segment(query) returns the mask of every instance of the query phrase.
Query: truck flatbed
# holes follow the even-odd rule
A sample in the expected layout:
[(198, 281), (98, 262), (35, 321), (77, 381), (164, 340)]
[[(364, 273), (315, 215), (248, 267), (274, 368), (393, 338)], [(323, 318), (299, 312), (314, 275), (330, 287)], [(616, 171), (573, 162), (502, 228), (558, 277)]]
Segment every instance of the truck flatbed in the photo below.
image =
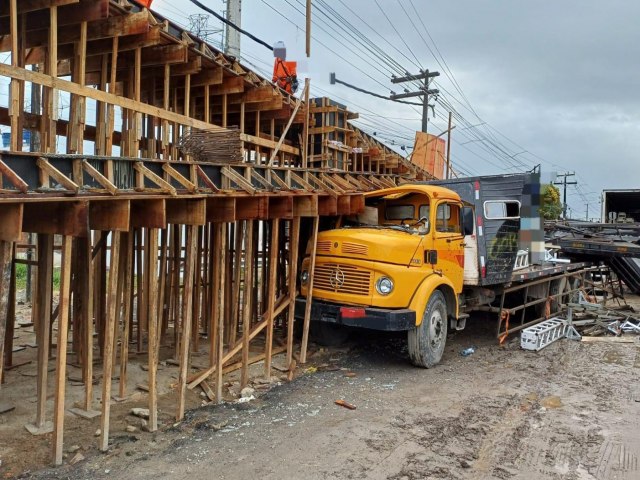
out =
[(531, 265), (513, 272), (511, 282), (525, 282), (530, 280), (542, 278), (581, 269), (590, 265), (590, 262), (578, 262), (576, 263), (549, 264), (537, 265)]

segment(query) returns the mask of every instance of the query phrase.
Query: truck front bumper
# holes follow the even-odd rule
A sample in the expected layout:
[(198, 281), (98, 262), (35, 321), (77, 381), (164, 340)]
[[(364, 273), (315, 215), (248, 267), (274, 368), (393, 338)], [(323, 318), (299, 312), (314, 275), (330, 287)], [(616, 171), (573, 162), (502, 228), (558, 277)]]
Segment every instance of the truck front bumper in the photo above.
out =
[[(311, 309), (311, 321), (320, 321), (353, 327), (357, 327), (383, 331), (406, 331), (415, 327), (416, 321), (416, 312), (409, 309), (386, 309), (366, 307), (343, 306), (320, 300), (313, 299)], [(296, 298), (295, 313), (296, 318), (304, 318), (306, 299), (302, 297)]]

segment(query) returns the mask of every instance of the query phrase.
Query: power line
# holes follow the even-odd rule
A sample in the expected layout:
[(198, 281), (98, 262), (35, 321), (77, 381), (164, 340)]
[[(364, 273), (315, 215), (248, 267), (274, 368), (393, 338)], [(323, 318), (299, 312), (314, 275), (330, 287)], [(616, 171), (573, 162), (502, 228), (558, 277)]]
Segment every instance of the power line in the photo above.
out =
[(207, 7), (197, 0), (188, 0), (192, 3), (208, 13), (212, 15), (227, 25), (261, 45), (272, 51), (274, 50), (273, 46), (255, 36), (249, 32), (239, 27), (221, 15), (217, 13), (211, 9)]

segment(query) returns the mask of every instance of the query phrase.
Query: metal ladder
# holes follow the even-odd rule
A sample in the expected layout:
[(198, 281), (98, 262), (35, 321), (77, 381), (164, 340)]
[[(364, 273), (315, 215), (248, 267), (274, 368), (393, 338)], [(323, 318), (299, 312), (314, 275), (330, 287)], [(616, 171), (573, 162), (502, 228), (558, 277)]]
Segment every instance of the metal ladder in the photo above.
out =
[(533, 351), (538, 351), (544, 348), (558, 339), (566, 337), (570, 329), (570, 325), (566, 320), (555, 317), (525, 329), (521, 332), (521, 348)]

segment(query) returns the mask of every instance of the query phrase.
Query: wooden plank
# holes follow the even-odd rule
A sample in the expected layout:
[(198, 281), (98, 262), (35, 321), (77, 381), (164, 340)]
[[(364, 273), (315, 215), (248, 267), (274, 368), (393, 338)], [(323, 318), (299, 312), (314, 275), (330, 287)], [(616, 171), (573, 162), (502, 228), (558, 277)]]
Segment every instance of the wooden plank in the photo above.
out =
[(268, 201), (266, 197), (262, 196), (248, 197), (236, 197), (236, 220), (251, 220), (266, 219), (268, 215)]
[(103, 451), (107, 451), (108, 447), (110, 423), (111, 391), (113, 368), (113, 358), (117, 312), (117, 304), (118, 272), (120, 251), (121, 235), (120, 231), (112, 233), (112, 240), (110, 254), (110, 267), (108, 283), (106, 321), (104, 339), (103, 364), (102, 397), (99, 448)]
[(5, 351), (5, 338), (8, 329), (7, 324), (9, 320), (9, 310), (10, 294), (9, 296), (12, 273), (12, 258), (13, 246), (12, 242), (0, 239), (0, 393), (2, 388), (2, 381), (4, 369)]
[(54, 427), (47, 427), (46, 416), (47, 384), (49, 352), (51, 328), (50, 320), (51, 316), (53, 257), (53, 234), (39, 234), (37, 240), (38, 265), (37, 269), (36, 302), (35, 306), (36, 312), (34, 318), (37, 322), (35, 326), (36, 332), (36, 341), (38, 346), (37, 357), (37, 404), (36, 419), (32, 429), (26, 427), (35, 434), (48, 431)]
[(128, 231), (130, 228), (130, 223), (131, 205), (129, 200), (110, 200), (108, 201), (98, 201), (90, 202), (89, 207), (89, 228), (92, 230), (98, 230), (105, 231), (109, 230), (120, 231)]
[(165, 200), (155, 199), (147, 199), (143, 200), (135, 200), (131, 201), (130, 216), (130, 220), (131, 228), (141, 227), (154, 228), (165, 228), (167, 224)]
[(329, 196), (318, 196), (318, 216), (333, 216), (337, 215), (338, 211), (338, 206), (337, 197)]
[(227, 224), (223, 223), (219, 225), (220, 243), (220, 265), (219, 269), (220, 275), (220, 295), (218, 303), (218, 308), (216, 313), (217, 319), (217, 328), (216, 337), (217, 341), (216, 348), (216, 363), (217, 367), (216, 376), (216, 397), (217, 403), (222, 403), (223, 399), (222, 392), (222, 385), (223, 367), (225, 362), (224, 357), (224, 323), (225, 301), (225, 290), (226, 276), (222, 273), (226, 264), (227, 246)]
[(145, 166), (143, 162), (134, 162), (133, 168), (142, 176), (147, 178), (160, 187), (162, 191), (176, 197), (177, 193), (175, 187), (174, 187), (152, 171)]
[(246, 220), (245, 245), (245, 257), (244, 272), (243, 317), (242, 327), (243, 331), (242, 340), (242, 350), (241, 387), (243, 388), (248, 384), (249, 380), (248, 372), (250, 348), (249, 334), (252, 314), (253, 288), (253, 267), (254, 257), (253, 242), (254, 220)]
[(206, 199), (206, 218), (207, 222), (232, 222), (236, 221), (236, 199), (232, 197), (210, 197)]
[[(0, 179), (4, 178), (10, 182), (16, 189), (22, 193), (27, 193), (29, 187), (27, 183), (11, 169), (0, 159)], [(2, 187), (0, 184), (0, 188)]]
[(231, 168), (226, 166), (221, 169), (221, 174), (233, 182), (240, 188), (244, 190), (250, 194), (255, 194), (258, 190), (241, 175)]
[[(48, 9), (54, 6), (63, 6), (77, 3), (81, 0), (20, 0), (18, 7), (18, 13), (21, 14), (27, 13), (38, 10)], [(8, 3), (4, 2), (0, 4), (0, 16), (5, 16), (9, 15), (9, 7)]]
[(65, 395), (68, 335), (68, 328), (70, 316), (70, 295), (72, 248), (72, 236), (62, 236), (62, 252), (60, 278), (60, 287), (56, 365), (56, 387), (54, 401), (54, 430), (53, 439), (54, 461), (55, 465), (61, 465), (63, 460), (64, 417), (65, 413)]
[(267, 197), (269, 206), (268, 219), (274, 219), (278, 218), (283, 219), (289, 219), (293, 217), (293, 197), (289, 195), (284, 196), (273, 196)]
[[(302, 103), (301, 99), (296, 100), (296, 105), (290, 118), (282, 133), (278, 142), (272, 152), (269, 160), (268, 165), (273, 165), (273, 163), (282, 146), (288, 132), (291, 126)], [(306, 93), (309, 86), (309, 82), (305, 82), (305, 88), (301, 96), (306, 97)]]
[(131, 317), (133, 302), (132, 296), (133, 292), (133, 267), (132, 269), (133, 258), (134, 232), (122, 232), (121, 244), (125, 258), (122, 264), (125, 270), (121, 273), (124, 283), (122, 289), (122, 301), (124, 305), (122, 328), (121, 350), (120, 357), (121, 361), (120, 366), (119, 393), (118, 394), (120, 398), (124, 398), (126, 394), (127, 373)]
[(265, 367), (264, 374), (266, 379), (270, 379), (271, 373), (271, 359), (273, 347), (273, 333), (275, 318), (275, 304), (277, 292), (278, 255), (279, 251), (279, 228), (280, 220), (276, 218), (271, 223), (271, 239), (269, 245), (269, 281), (267, 301), (267, 327), (265, 345)]
[(206, 201), (203, 197), (198, 199), (170, 199), (166, 200), (166, 219), (168, 224), (195, 225), (204, 225), (206, 222)]
[(76, 237), (87, 237), (89, 230), (89, 213), (88, 202), (84, 201), (75, 201), (73, 202), (56, 202), (44, 203), (40, 202), (36, 203), (28, 202), (24, 204), (24, 211), (22, 225), (22, 230), (28, 232), (49, 234), (68, 235)]
[(316, 257), (317, 242), (319, 223), (319, 217), (315, 217), (313, 220), (312, 235), (310, 240), (311, 250), (310, 254), (309, 277), (307, 288), (304, 322), (303, 327), (303, 333), (300, 356), (300, 363), (306, 363), (307, 349), (309, 334), (311, 311), (311, 307), (313, 288)]
[(313, 217), (318, 215), (318, 197), (314, 195), (301, 195), (293, 198), (294, 202), (293, 207), (293, 217)]
[(178, 399), (178, 405), (176, 417), (176, 421), (180, 421), (184, 418), (185, 408), (185, 400), (190, 348), (191, 327), (192, 319), (193, 285), (194, 286), (197, 235), (195, 226), (191, 225), (186, 225), (186, 253), (184, 275), (182, 331), (179, 356)]
[(191, 193), (195, 193), (197, 190), (197, 185), (192, 182), (185, 177), (167, 163), (164, 163), (162, 167), (165, 172), (173, 179), (179, 183)]
[[(85, 86), (81, 86), (75, 83), (45, 74), (3, 64), (0, 64), (0, 75), (30, 82), (70, 93), (79, 95), (123, 108), (184, 125), (210, 131), (222, 131), (226, 129), (178, 114), (164, 109), (131, 99)], [(266, 141), (271, 145), (276, 143)]]
[(158, 299), (158, 278), (157, 269), (158, 247), (158, 228), (149, 228), (148, 246), (150, 257), (148, 275), (149, 273), (148, 291), (146, 299), (150, 307), (148, 313), (148, 378), (149, 396), (148, 400), (149, 416), (148, 428), (152, 432), (156, 431), (158, 427), (157, 382), (157, 371), (159, 356), (159, 339), (158, 335), (159, 327), (158, 321), (159, 319), (158, 310), (156, 307)]
[(37, 166), (41, 169), (43, 173), (52, 178), (59, 184), (66, 189), (72, 191), (75, 193), (77, 193), (81, 187), (74, 182), (57, 169), (50, 163), (45, 158), (39, 157), (36, 162)]
[(289, 306), (287, 326), (287, 348), (286, 365), (290, 366), (292, 362), (293, 356), (294, 326), (295, 318), (295, 301), (297, 293), (298, 261), (299, 251), (301, 217), (295, 216), (291, 222), (290, 239), (289, 243), (290, 247), (289, 256), (289, 276), (288, 280), (289, 296)]
[(24, 209), (23, 204), (3, 204), (0, 208), (0, 241), (15, 242), (21, 240), (22, 236), (22, 231), (23, 215)]
[(82, 160), (82, 166), (84, 171), (88, 174), (98, 183), (110, 193), (110, 194), (115, 195), (118, 193), (118, 188), (104, 175), (96, 169), (86, 160)]

